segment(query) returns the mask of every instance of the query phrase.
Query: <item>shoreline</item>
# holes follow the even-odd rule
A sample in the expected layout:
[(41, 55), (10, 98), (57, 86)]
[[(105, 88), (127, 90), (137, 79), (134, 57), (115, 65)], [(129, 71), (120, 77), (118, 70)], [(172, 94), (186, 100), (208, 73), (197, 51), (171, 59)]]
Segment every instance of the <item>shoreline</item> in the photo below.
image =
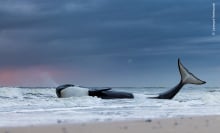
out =
[(171, 118), (154, 119), (140, 120), (117, 121), (111, 122), (103, 122), (87, 123), (69, 124), (65, 124), (59, 123), (61, 124), (45, 125), (40, 125), (16, 127), (0, 127), (0, 132), (7, 133), (40, 133), (38, 132), (45, 133), (69, 133), (73, 132), (82, 133), (104, 133), (102, 132), (109, 133), (115, 132), (120, 133), (135, 133), (133, 132), (140, 133), (174, 133), (179, 132), (177, 133), (193, 132), (198, 133), (196, 132), (203, 133), (218, 133), (220, 129), (219, 122), (220, 124), (220, 115), (215, 115), (211, 116), (195, 116), (191, 117)]

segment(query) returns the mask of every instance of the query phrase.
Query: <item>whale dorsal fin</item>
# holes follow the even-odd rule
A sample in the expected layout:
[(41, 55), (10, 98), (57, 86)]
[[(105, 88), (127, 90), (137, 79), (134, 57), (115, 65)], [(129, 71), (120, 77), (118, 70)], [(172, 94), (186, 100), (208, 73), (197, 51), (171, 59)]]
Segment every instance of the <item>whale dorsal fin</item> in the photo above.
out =
[(180, 59), (178, 59), (178, 64), (179, 70), (181, 77), (181, 82), (184, 84), (199, 84), (197, 85), (202, 84), (206, 83), (206, 82), (201, 80), (201, 79), (198, 78), (190, 72), (184, 67), (180, 61)]

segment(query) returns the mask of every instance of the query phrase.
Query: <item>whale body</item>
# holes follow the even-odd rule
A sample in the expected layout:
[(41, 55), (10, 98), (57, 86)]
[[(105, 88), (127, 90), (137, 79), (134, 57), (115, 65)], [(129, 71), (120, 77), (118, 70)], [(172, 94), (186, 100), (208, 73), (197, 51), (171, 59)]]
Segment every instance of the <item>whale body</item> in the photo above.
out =
[(90, 89), (85, 87), (77, 86), (70, 84), (64, 84), (66, 85), (62, 85), (56, 88), (56, 93), (59, 98), (74, 97), (87, 96), (91, 96), (100, 98), (105, 99), (118, 99), (127, 98), (129, 99), (134, 98), (133, 94), (131, 93), (126, 92), (112, 91), (112, 89), (110, 88), (94, 89)]
[[(134, 97), (135, 96), (131, 93), (127, 92), (114, 91), (110, 88), (94, 89), (86, 87), (77, 86), (70, 84), (67, 84), (59, 86), (56, 89), (56, 93), (59, 98), (74, 97), (89, 96), (96, 97), (104, 99), (123, 99), (121, 98), (133, 99)], [(178, 59), (178, 64), (179, 72), (181, 76), (181, 79), (179, 83), (174, 87), (170, 89), (169, 90), (159, 94), (158, 96), (154, 97), (149, 97), (147, 98), (162, 99), (172, 99), (181, 89), (184, 85), (189, 84), (193, 84), (198, 85), (205, 84), (206, 82), (198, 78), (186, 69), (180, 61), (180, 59)]]

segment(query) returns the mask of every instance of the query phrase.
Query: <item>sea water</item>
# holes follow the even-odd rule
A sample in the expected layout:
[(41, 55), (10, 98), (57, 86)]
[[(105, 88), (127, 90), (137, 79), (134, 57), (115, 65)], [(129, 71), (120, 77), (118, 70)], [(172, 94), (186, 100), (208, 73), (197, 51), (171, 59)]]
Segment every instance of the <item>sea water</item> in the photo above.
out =
[(169, 89), (168, 87), (124, 87), (122, 88), (116, 87), (112, 89), (116, 91), (124, 91), (133, 93), (135, 97), (134, 99), (118, 99), (106, 100), (95, 97), (91, 97), (87, 96), (83, 97), (57, 98), (55, 91), (55, 88), (40, 88), (36, 87), (32, 88), (0, 87), (0, 126), (20, 126), (44, 124), (69, 123), (76, 123), (99, 122), (108, 121), (129, 120), (133, 120), (159, 118), (181, 117), (185, 116), (206, 115), (215, 115), (220, 114), (220, 88), (218, 87), (207, 88), (201, 87), (185, 87), (177, 94), (175, 98), (171, 100), (151, 99), (147, 99), (147, 97), (163, 92)]

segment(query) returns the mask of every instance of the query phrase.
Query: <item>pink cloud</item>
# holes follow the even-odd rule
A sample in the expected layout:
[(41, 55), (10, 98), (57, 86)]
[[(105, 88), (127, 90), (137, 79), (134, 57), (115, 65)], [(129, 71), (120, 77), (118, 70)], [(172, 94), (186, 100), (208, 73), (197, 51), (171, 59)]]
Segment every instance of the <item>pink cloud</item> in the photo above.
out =
[(57, 86), (56, 79), (54, 78), (58, 77), (63, 76), (63, 72), (55, 69), (51, 67), (43, 66), (38, 66), (36, 67), (24, 68), (16, 69), (10, 68), (4, 69), (0, 69), (0, 85), (3, 86)]

